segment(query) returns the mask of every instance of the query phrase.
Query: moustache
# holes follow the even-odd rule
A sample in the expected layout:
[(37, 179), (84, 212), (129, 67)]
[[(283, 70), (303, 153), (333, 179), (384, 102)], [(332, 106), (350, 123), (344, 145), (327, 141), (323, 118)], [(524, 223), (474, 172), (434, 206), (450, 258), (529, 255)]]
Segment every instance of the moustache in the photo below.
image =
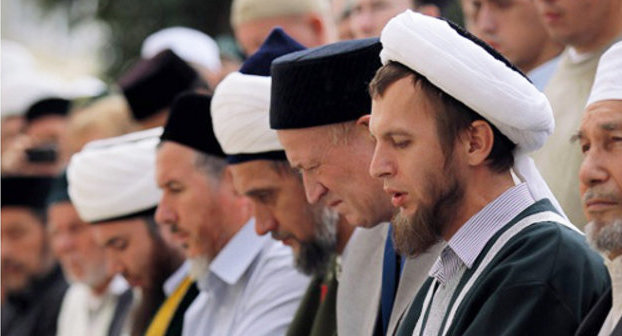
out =
[(594, 199), (598, 199), (606, 201), (615, 202), (619, 202), (621, 201), (620, 197), (616, 193), (596, 190), (592, 189), (587, 189), (589, 190), (586, 190), (582, 197), (582, 200), (584, 204)]
[(1, 268), (4, 273), (5, 271), (12, 272), (20, 272), (24, 270), (25, 268), (23, 264), (19, 262), (9, 258), (3, 258), (1, 262)]
[(296, 239), (293, 235), (289, 233), (281, 232), (271, 231), (271, 237), (276, 240), (282, 240), (280, 241), (287, 239)]

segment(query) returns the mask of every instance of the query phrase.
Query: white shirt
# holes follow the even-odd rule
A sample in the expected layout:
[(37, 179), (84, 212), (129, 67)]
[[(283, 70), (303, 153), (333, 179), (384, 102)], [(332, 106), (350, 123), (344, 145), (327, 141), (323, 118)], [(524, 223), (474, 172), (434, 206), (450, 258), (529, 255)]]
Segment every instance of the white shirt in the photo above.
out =
[(622, 256), (617, 256), (614, 260), (610, 260), (605, 255), (604, 260), (611, 276), (612, 292), (612, 306), (598, 335), (610, 335), (622, 316)]
[(163, 285), (163, 291), (167, 297), (171, 295), (178, 287), (183, 281), (189, 273), (190, 263), (187, 259), (174, 273), (167, 278)]
[(129, 288), (127, 282), (120, 276), (116, 276), (111, 282), (105, 292), (99, 296), (94, 295), (90, 287), (80, 283), (72, 283), (63, 299), (58, 319), (57, 336), (73, 336), (77, 335), (104, 336), (108, 334), (110, 324), (113, 318), (119, 296)]
[(183, 336), (200, 335), (227, 336), (255, 335), (284, 335), (293, 317), (310, 279), (294, 269), (291, 249), (267, 236), (258, 237), (254, 230), (254, 220), (250, 220), (227, 244), (212, 261), (208, 274), (197, 281), (200, 293), (184, 314)]
[(561, 58), (558, 54), (558, 56), (544, 63), (533, 69), (527, 74), (528, 79), (529, 78), (539, 91), (543, 92), (552, 76), (557, 68), (559, 62)]

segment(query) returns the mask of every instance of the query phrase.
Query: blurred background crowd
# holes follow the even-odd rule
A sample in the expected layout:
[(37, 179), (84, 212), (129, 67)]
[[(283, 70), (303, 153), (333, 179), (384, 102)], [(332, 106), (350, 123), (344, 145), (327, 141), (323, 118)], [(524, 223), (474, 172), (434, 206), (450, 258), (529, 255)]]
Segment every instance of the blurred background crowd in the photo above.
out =
[[(174, 97), (185, 91), (212, 93), (226, 75), (238, 69), (247, 57), (256, 51), (273, 28), (278, 26), (307, 48), (343, 40), (377, 37), (389, 19), (409, 8), (428, 15), (444, 17), (463, 26), (512, 61), (551, 100), (557, 124), (556, 133), (534, 159), (573, 223), (579, 226), (586, 222), (581, 210), (577, 176), (581, 154), (568, 140), (577, 127), (593, 80), (599, 56), (611, 44), (622, 37), (622, 17), (619, 10), (611, 10), (615, 0), (400, 0), (233, 0), (182, 0), (132, 1), (108, 0), (3, 0), (2, 5), (1, 82), (2, 264), (2, 335), (55, 335), (65, 291), (76, 283), (84, 284), (101, 302), (91, 304), (105, 306), (106, 294), (115, 299), (108, 310), (107, 324), (124, 308), (120, 303), (128, 286), (123, 280), (107, 273), (102, 253), (66, 196), (54, 193), (67, 188), (58, 183), (72, 155), (89, 142), (165, 125)], [(10, 310), (25, 311), (42, 304), (41, 313), (14, 330), (38, 323), (40, 329), (8, 334)], [(20, 180), (23, 176), (33, 177), (30, 181)]]

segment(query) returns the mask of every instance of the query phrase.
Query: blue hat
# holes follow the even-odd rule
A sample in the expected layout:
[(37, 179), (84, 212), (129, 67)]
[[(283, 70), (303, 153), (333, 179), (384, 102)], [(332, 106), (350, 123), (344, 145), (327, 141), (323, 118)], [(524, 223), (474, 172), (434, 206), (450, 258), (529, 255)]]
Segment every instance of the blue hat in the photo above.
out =
[(306, 49), (305, 47), (296, 41), (284, 32), (282, 28), (276, 27), (271, 32), (258, 50), (247, 59), (243, 64), (239, 72), (243, 74), (263, 76), (270, 76), (270, 69), (272, 61), (276, 58), (293, 52)]

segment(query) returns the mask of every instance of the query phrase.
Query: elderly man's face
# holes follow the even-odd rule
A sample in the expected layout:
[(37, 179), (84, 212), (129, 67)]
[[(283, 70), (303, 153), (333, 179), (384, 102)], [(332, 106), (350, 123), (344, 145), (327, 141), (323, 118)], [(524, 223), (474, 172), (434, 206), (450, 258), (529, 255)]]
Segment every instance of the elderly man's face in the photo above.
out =
[(393, 222), (395, 228), (394, 235), (396, 247), (402, 254), (415, 255), (422, 253), (439, 240), (446, 226), (459, 210), (458, 206), (462, 199), (464, 189), (457, 166), (460, 162), (455, 151), (452, 157), (445, 157), (437, 132), (436, 122), (433, 116), (436, 111), (428, 102), (423, 92), (413, 87), (412, 76), (407, 76), (390, 85), (381, 97), (375, 98), (372, 103), (372, 112), (369, 129), (376, 140), (375, 152), (370, 167), (370, 174), (383, 181), (385, 192), (390, 195), (393, 205), (401, 210)]
[(308, 273), (314, 272), (317, 264), (322, 262), (334, 250), (336, 241), (336, 222), (338, 218), (333, 212), (320, 203), (311, 205), (306, 202), (303, 183), (301, 179), (289, 166), (266, 160), (255, 160), (238, 164), (232, 165), (231, 169), (235, 188), (238, 193), (248, 196), (253, 203), (255, 211), (255, 228), (259, 235), (270, 233), (274, 239), (281, 240), (285, 244), (291, 246), (295, 254), (297, 267)]
[(0, 212), (1, 220), (1, 269), (3, 290), (7, 293), (19, 292), (27, 287), (32, 279), (45, 271), (45, 261), (49, 252), (48, 244), (44, 226), (40, 219), (34, 215), (30, 209), (24, 207), (10, 206), (4, 206)]
[(595, 103), (589, 106), (583, 119), (578, 137), (584, 158), (580, 168), (580, 186), (583, 202), (584, 211), (590, 222), (586, 228), (588, 237), (597, 248), (606, 251), (614, 256), (622, 253), (622, 100), (610, 100)]
[(499, 51), (522, 70), (528, 72), (547, 59), (542, 59), (545, 47), (561, 50), (561, 47), (552, 43), (537, 15), (536, 8), (531, 0), (461, 0), (468, 30), (481, 39)]
[(307, 200), (312, 204), (322, 202), (343, 216), (350, 224), (362, 227), (372, 227), (391, 218), (392, 212), (388, 197), (383, 195), (381, 182), (370, 177), (367, 171), (373, 151), (373, 143), (366, 130), (366, 126), (352, 123), (350, 131), (340, 130), (341, 126), (347, 127), (347, 125), (334, 125), (314, 127), (302, 129), (282, 130), (277, 131), (280, 140), (286, 151), (290, 164), (302, 174)]
[(53, 251), (58, 258), (61, 264), (66, 277), (71, 281), (80, 282), (92, 287), (102, 285), (108, 278), (106, 270), (106, 262), (104, 250), (96, 244), (91, 226), (80, 219), (74, 206), (69, 202), (59, 202), (48, 207), (48, 222), (47, 226), (50, 237), (51, 246)]
[(163, 194), (156, 213), (156, 221), (161, 224), (169, 226), (177, 239), (184, 249), (187, 258), (206, 257), (212, 260), (217, 254), (222, 244), (223, 236), (227, 236), (227, 229), (223, 220), (225, 211), (236, 211), (229, 208), (223, 203), (227, 196), (226, 190), (216, 181), (209, 178), (206, 172), (200, 170), (196, 165), (197, 157), (194, 149), (167, 140), (158, 150), (156, 161), (156, 179), (158, 186), (162, 189)]
[(350, 17), (350, 23), (353, 36), (356, 39), (372, 37), (378, 37), (386, 24), (390, 19), (404, 11), (413, 8), (414, 0), (354, 0), (352, 6), (352, 11)]

